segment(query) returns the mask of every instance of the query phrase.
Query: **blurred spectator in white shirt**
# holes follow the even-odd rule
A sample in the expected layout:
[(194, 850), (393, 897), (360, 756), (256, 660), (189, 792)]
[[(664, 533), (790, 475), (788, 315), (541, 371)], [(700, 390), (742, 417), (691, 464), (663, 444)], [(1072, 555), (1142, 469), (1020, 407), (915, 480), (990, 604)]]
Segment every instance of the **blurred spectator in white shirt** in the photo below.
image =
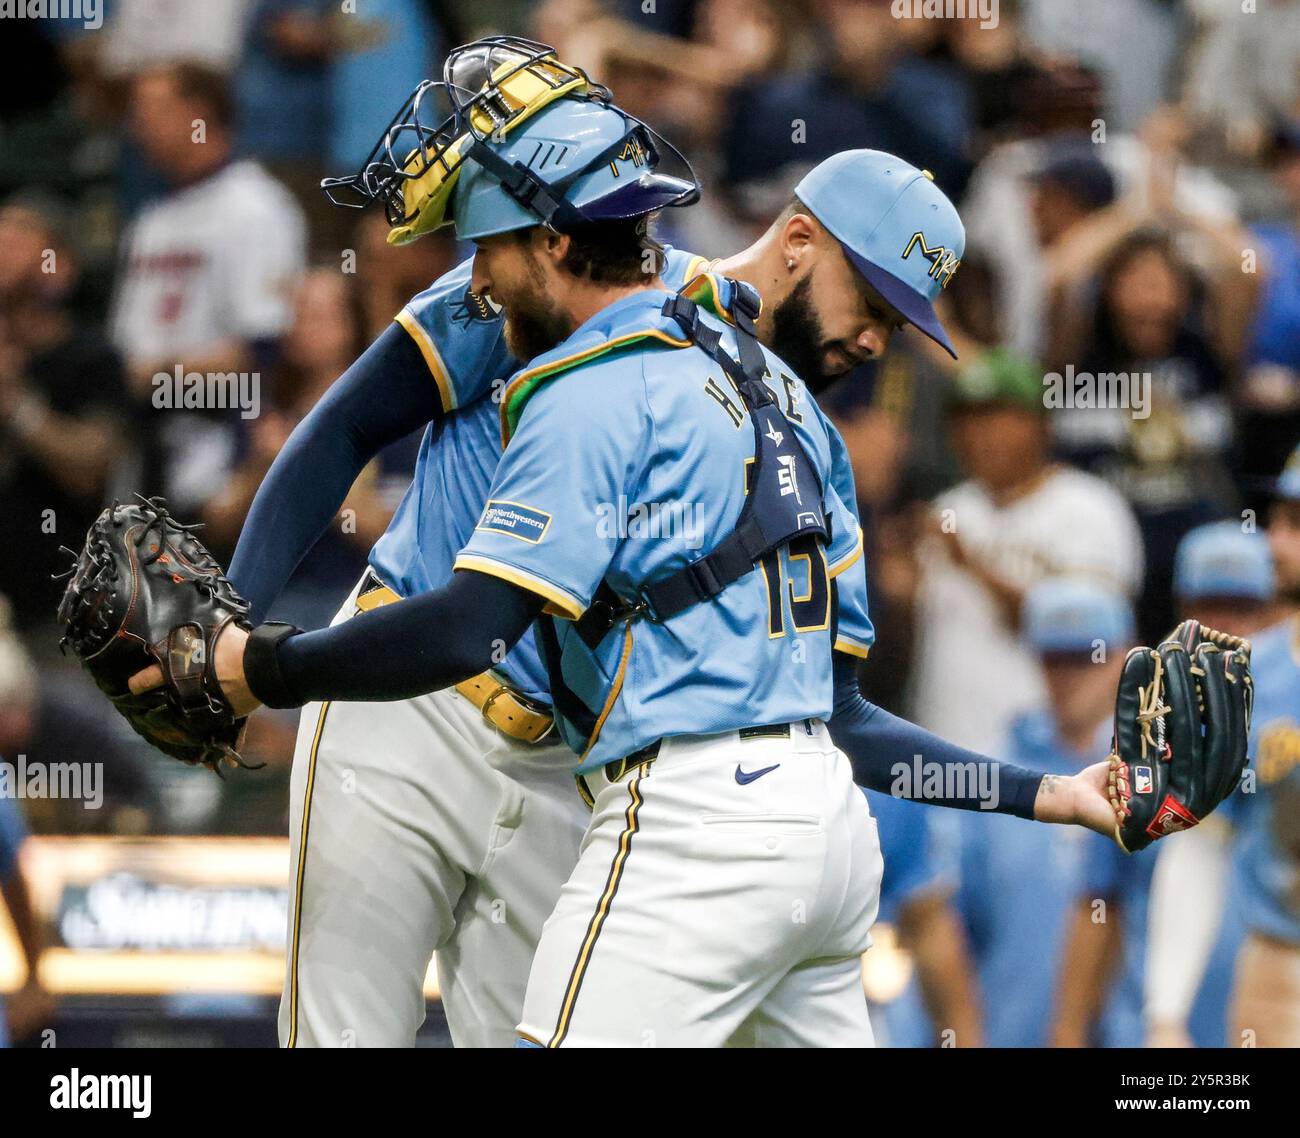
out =
[(1049, 436), (1041, 373), (1032, 364), (995, 349), (965, 367), (956, 378), (951, 419), (954, 448), (968, 479), (936, 498), (932, 538), (920, 546), (921, 578), (918, 592), (916, 665), (913, 677), (913, 718), (930, 730), (961, 745), (988, 752), (1000, 745), (1014, 717), (1041, 702), (1045, 695), (1037, 661), (1018, 633), (1024, 592), (1039, 581), (1058, 576), (1081, 576), (1103, 581), (1132, 598), (1142, 576), (1142, 540), (1131, 512), (1120, 495), (1099, 479), (1049, 461)]
[(1199, 122), (1213, 127), (1231, 150), (1252, 158), (1260, 154), (1274, 119), (1300, 114), (1300, 0), (1260, 0), (1248, 6), (1237, 0), (1198, 0), (1208, 26), (1187, 61), (1185, 90), (1188, 109)]
[(225, 71), (232, 68), (239, 56), (251, 0), (124, 0), (113, 5), (104, 33), (104, 39), (100, 57), (102, 68), (110, 75), (128, 77), (157, 66), (188, 60), (197, 61)]
[(248, 408), (164, 409), (157, 405), (164, 387), (157, 376), (195, 373), (206, 376), (240, 373), (244, 391), (254, 393), (262, 373), (274, 363), (279, 341), (292, 319), (292, 293), (305, 262), (305, 227), (300, 208), (289, 193), (253, 161), (233, 159), (230, 97), (223, 78), (209, 68), (186, 63), (147, 72), (136, 79), (132, 99), (132, 128), (138, 142), (172, 187), (168, 194), (142, 211), (125, 235), (111, 322), (113, 337), (127, 359), (130, 388), (144, 406), (149, 432), (158, 441), (157, 469), (144, 474), (150, 492), (163, 492), (181, 515), (195, 512), (226, 479), (246, 434)]
[(1084, 5), (1075, 0), (1023, 0), (1021, 22), (1028, 40), (1042, 52), (1072, 57), (1098, 72), (1105, 85), (1106, 96), (1102, 111), (1113, 129), (1134, 130), (1156, 106), (1168, 98), (1177, 67), (1186, 17), (1180, 6), (1163, 0), (1089, 0)]

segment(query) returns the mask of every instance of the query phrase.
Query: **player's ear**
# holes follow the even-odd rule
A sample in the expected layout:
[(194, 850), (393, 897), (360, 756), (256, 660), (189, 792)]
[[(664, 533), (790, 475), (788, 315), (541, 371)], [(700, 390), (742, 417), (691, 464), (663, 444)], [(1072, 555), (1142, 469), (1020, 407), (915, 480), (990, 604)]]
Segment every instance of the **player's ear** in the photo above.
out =
[(786, 219), (781, 232), (781, 256), (786, 265), (795, 271), (801, 268), (801, 263), (808, 255), (815, 242), (818, 225), (817, 221), (807, 213), (795, 212)]
[(572, 240), (569, 235), (556, 232), (543, 226), (539, 226), (536, 231), (539, 236), (540, 253), (557, 266), (563, 262), (568, 253)]

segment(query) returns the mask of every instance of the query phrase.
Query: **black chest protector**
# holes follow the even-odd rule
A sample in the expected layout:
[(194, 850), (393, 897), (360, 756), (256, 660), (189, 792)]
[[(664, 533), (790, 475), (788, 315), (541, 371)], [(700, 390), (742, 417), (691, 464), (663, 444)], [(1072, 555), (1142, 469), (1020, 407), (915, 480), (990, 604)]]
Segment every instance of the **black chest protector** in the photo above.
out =
[[(589, 607), (575, 625), (576, 634), (594, 651), (617, 624), (642, 619), (660, 624), (701, 603), (712, 601), (733, 583), (750, 573), (763, 558), (797, 538), (811, 536), (828, 546), (831, 540), (831, 520), (825, 509), (822, 482), (797, 433), (763, 379), (768, 369), (753, 326), (759, 310), (758, 295), (746, 285), (728, 280), (731, 301), (728, 311), (734, 325), (739, 356), (733, 358), (721, 345), (722, 333), (701, 320), (699, 306), (682, 291), (665, 302), (661, 313), (677, 322), (688, 339), (720, 366), (744, 404), (754, 431), (754, 458), (748, 469), (746, 500), (734, 529), (710, 552), (665, 575), (643, 583), (631, 598), (621, 596), (606, 580), (601, 583)], [(538, 642), (548, 671), (556, 710), (589, 738), (597, 717), (562, 681), (558, 638), (553, 618), (544, 616), (538, 621)]]

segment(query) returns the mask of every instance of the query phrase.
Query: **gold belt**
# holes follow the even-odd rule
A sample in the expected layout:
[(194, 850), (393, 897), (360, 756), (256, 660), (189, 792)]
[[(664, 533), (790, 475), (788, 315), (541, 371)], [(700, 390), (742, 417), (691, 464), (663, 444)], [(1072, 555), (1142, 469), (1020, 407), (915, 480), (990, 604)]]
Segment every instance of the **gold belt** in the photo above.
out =
[[(455, 690), (480, 710), (485, 720), (508, 737), (530, 743), (540, 742), (551, 731), (554, 721), (551, 711), (499, 681), (488, 671), (455, 685)], [(362, 592), (356, 599), (357, 610), (364, 612), (393, 603), (402, 598), (390, 588), (382, 584)]]

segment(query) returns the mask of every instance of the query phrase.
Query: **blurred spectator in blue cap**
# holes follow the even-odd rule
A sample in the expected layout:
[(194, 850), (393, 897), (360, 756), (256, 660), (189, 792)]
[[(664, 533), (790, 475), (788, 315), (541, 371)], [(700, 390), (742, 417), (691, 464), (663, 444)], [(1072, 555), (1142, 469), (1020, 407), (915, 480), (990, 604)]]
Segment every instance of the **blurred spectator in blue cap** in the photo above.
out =
[(1033, 203), (1035, 220), (1043, 246), (1050, 246), (1069, 225), (1096, 210), (1112, 204), (1116, 196), (1115, 177), (1097, 155), (1095, 146), (1082, 136), (1071, 136), (1048, 145), (1044, 159), (1034, 178), (1035, 188)]
[(1199, 526), (1183, 537), (1176, 551), (1173, 586), (1181, 617), (1192, 617), (1211, 627), (1237, 635), (1247, 637), (1270, 622), (1275, 584), (1273, 562), (1267, 539), (1261, 533), (1245, 531), (1239, 521), (1228, 520)]
[(325, 152), (332, 123), (329, 107), (330, 73), (339, 38), (333, 24), (338, 5), (330, 0), (257, 0), (251, 11), (240, 64), (231, 77), (237, 112), (237, 145), (241, 154), (259, 160), (277, 180), (290, 189), (307, 214), (312, 237), (318, 244), (343, 247), (349, 219), (344, 211), (332, 208), (319, 187), (322, 175), (336, 172), (325, 168)]
[[(1091, 579), (1069, 577), (1045, 581), (1031, 589), (1025, 596), (1022, 623), (1025, 639), (1050, 666), (1064, 662), (1080, 665), (1087, 663), (1083, 658), (1102, 648), (1130, 644), (1134, 636), (1133, 610), (1122, 594)], [(1049, 677), (1049, 688), (1055, 705), (1059, 694), (1068, 704), (1070, 697), (1064, 687), (1055, 692)]]
[[(997, 814), (985, 817), (962, 813), (959, 825), (960, 883), (955, 902), (965, 922), (978, 973), (986, 1040), (989, 1046), (1044, 1046), (1056, 1039), (1094, 1039), (1111, 1045), (1140, 1041), (1140, 1026), (1123, 1021), (1124, 1005), (1133, 1006), (1127, 990), (1141, 974), (1144, 887), (1126, 876), (1132, 865), (1141, 879), (1151, 859), (1126, 859), (1116, 844), (1099, 835), (1051, 830)], [(1102, 758), (1108, 750), (1115, 685), (1135, 628), (1131, 606), (1122, 591), (1091, 578), (1065, 577), (1037, 582), (1025, 594), (1021, 634), (1043, 668), (1045, 696), (1037, 706), (1016, 718), (999, 753), (1009, 761), (1051, 774), (1069, 775)], [(1084, 916), (1085, 945), (1077, 946), (1069, 968), (1062, 968), (1067, 942), (1077, 934), (1074, 915), (1082, 897), (1106, 897), (1111, 919), (1096, 927)], [(1104, 992), (1101, 981), (1109, 974), (1126, 993)], [(1114, 915), (1121, 896), (1125, 915), (1123, 941)]]
[[(1130, 858), (1109, 838), (1085, 834), (1076, 880), (1062, 883), (1061, 899), (1065, 902), (1055, 978), (1054, 1012), (1049, 1039), (1054, 1046), (1139, 1047), (1144, 1037), (1142, 1006), (1148, 903), (1154, 858)], [(1076, 765), (1098, 759), (1107, 752), (1111, 735), (1114, 694), (1124, 659), (1136, 636), (1133, 610), (1124, 598), (1089, 581), (1049, 581), (1026, 598), (1025, 634), (1041, 656), (1050, 703), (1050, 717)]]
[[(1297, 1046), (1300, 1033), (1300, 905), (1300, 734), (1295, 713), (1300, 703), (1300, 623), (1295, 616), (1300, 599), (1300, 450), (1298, 446), (1272, 487), (1267, 540), (1277, 595), (1276, 624), (1256, 619), (1251, 633), (1255, 694), (1249, 769), (1239, 791), (1228, 798), (1211, 818), (1162, 853), (1153, 896), (1149, 1008), (1152, 1043), (1162, 1045), (1190, 1040), (1209, 1045)], [(1240, 593), (1258, 591), (1260, 573), (1240, 562), (1236, 576)], [(1225, 587), (1227, 573), (1213, 583), (1216, 590)], [(1200, 617), (1199, 605), (1191, 604), (1187, 614)]]

